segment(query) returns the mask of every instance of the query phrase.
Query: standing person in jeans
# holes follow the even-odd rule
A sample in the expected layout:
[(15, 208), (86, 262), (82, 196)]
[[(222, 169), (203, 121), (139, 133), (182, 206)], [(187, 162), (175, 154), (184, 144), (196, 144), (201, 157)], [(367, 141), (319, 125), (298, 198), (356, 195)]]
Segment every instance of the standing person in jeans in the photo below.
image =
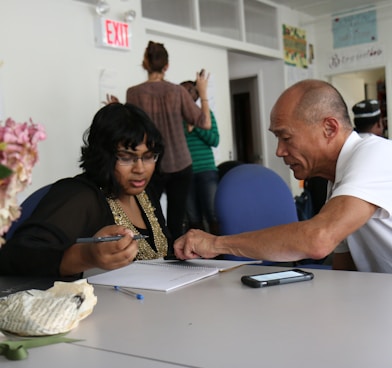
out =
[[(187, 202), (187, 210), (188, 228), (194, 228), (201, 229), (216, 235), (220, 234), (215, 212), (214, 205), (215, 195), (218, 184), (218, 170), (216, 166), (212, 147), (217, 147), (219, 143), (219, 133), (214, 114), (210, 110), (211, 124), (211, 130), (206, 130), (189, 126), (184, 120), (184, 129), (187, 142), (192, 158), (192, 166), (193, 176)], [(195, 102), (199, 99), (199, 94), (194, 81), (184, 81), (181, 84), (190, 94)]]
[[(181, 86), (168, 82), (164, 78), (169, 65), (169, 58), (168, 53), (163, 44), (150, 41), (145, 51), (142, 65), (148, 74), (148, 81), (127, 89), (126, 101), (143, 109), (159, 129), (164, 139), (165, 145), (165, 153), (162, 159), (160, 172), (156, 171), (152, 179), (151, 184), (160, 196), (165, 190), (167, 197), (167, 225), (174, 239), (183, 234), (183, 222), (185, 217), (186, 201), (192, 176), (192, 161), (183, 130), (183, 121), (204, 129), (211, 129), (211, 124), (208, 100), (207, 95), (208, 77), (198, 74), (196, 82), (201, 98), (201, 109), (196, 105), (187, 91)], [(109, 102), (119, 101), (113, 96), (108, 97)]]

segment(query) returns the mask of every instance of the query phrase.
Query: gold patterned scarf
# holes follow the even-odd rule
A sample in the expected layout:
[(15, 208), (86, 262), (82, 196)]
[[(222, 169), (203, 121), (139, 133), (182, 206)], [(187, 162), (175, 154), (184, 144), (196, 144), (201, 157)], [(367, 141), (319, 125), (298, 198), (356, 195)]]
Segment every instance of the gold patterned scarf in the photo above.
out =
[[(142, 193), (136, 196), (136, 198), (147, 218), (153, 234), (153, 241), (157, 250), (152, 249), (146, 239), (141, 239), (137, 240), (139, 250), (135, 260), (143, 260), (160, 258), (166, 256), (168, 247), (167, 239), (163, 232), (155, 213), (155, 209), (144, 190)], [(106, 198), (110, 207), (116, 224), (123, 226), (131, 230), (135, 235), (140, 233), (137, 229), (131, 222), (129, 218), (124, 211), (117, 199)]]

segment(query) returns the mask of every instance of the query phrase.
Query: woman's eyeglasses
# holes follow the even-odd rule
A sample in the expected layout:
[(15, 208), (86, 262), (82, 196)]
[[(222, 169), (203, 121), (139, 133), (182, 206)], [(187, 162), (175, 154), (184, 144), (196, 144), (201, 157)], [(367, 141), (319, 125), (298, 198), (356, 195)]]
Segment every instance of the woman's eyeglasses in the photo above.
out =
[(119, 165), (126, 166), (132, 166), (137, 164), (138, 160), (141, 160), (144, 165), (150, 165), (158, 161), (159, 155), (158, 153), (149, 152), (144, 154), (145, 155), (140, 156), (127, 152), (123, 151), (119, 151), (118, 153), (117, 151), (117, 160), (119, 164)]

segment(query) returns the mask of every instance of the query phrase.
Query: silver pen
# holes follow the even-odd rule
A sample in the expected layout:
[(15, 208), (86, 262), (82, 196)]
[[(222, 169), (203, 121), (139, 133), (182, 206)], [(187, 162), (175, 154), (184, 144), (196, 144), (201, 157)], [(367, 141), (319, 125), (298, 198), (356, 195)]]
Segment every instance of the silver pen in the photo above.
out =
[[(122, 238), (125, 235), (115, 235), (115, 236), (95, 237), (78, 238), (76, 239), (76, 243), (94, 243), (103, 242), (116, 241)], [(133, 236), (133, 239), (136, 240), (148, 238), (150, 236), (138, 234)]]

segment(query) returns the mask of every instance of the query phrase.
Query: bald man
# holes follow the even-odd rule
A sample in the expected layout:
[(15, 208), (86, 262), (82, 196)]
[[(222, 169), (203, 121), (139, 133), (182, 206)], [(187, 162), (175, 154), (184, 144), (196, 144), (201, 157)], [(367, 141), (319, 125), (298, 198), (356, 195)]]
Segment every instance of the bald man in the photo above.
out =
[(174, 245), (176, 256), (181, 259), (202, 257), (211, 258), (221, 254), (229, 254), (273, 261), (294, 261), (306, 258), (321, 259), (333, 252), (333, 268), (371, 272), (392, 272), (392, 165), (385, 165), (385, 157), (392, 157), (392, 142), (373, 135), (363, 139), (353, 129), (349, 116), (347, 107), (340, 93), (331, 84), (318, 80), (305, 80), (295, 84), (283, 92), (276, 102), (270, 114), (270, 130), (277, 139), (276, 155), (282, 158), (292, 171), (297, 179), (304, 179), (316, 176), (329, 180), (327, 201), (318, 214), (309, 220), (274, 227), (256, 231), (227, 236), (215, 236), (196, 230), (191, 230), (176, 241)]

